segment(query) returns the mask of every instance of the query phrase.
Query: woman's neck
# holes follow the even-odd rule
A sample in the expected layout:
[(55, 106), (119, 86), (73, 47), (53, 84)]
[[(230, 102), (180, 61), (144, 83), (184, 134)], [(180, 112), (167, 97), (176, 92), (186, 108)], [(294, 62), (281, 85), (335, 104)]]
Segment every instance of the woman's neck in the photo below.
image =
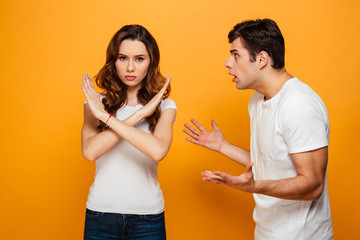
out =
[(128, 88), (127, 93), (127, 101), (126, 105), (131, 106), (135, 106), (139, 104), (139, 102), (137, 96), (138, 90), (141, 88)]

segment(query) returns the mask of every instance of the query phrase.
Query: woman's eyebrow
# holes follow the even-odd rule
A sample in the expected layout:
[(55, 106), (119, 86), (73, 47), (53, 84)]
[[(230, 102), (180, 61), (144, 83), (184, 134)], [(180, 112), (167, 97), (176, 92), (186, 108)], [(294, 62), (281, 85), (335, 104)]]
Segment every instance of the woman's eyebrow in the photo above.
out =
[[(146, 54), (137, 54), (139, 55), (135, 55), (135, 57), (146, 57)], [(120, 55), (123, 56), (128, 56), (126, 54), (120, 53), (119, 52), (119, 57)]]

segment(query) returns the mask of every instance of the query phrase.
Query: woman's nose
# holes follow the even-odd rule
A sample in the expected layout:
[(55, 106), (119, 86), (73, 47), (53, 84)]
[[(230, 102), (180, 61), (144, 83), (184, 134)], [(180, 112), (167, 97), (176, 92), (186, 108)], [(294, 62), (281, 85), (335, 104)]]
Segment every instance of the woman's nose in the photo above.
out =
[(135, 71), (135, 67), (133, 61), (129, 60), (131, 61), (128, 61), (127, 71), (130, 72), (134, 72)]

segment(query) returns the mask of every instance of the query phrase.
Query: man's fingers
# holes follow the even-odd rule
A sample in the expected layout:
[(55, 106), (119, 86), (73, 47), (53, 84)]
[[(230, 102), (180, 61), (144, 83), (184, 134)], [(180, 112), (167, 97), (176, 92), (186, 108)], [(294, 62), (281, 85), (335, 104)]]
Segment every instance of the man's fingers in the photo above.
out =
[(226, 173), (218, 171), (214, 171), (213, 174), (218, 177), (225, 180), (229, 180), (232, 176)]
[(222, 179), (210, 177), (203, 177), (202, 179), (203, 181), (207, 181), (218, 184), (226, 184), (226, 181)]
[(224, 180), (219, 176), (215, 175), (212, 171), (206, 170), (208, 171), (201, 172), (201, 176), (202, 175), (205, 177), (209, 177), (213, 179)]
[(198, 140), (197, 140), (190, 138), (185, 138), (186, 140), (195, 144), (199, 145), (199, 144)]
[(214, 130), (220, 129), (219, 128), (216, 123), (214, 119), (212, 119), (211, 124)]
[(247, 165), (245, 171), (246, 172), (251, 171), (251, 169), (254, 164), (251, 160)]
[(191, 132), (187, 129), (183, 129), (183, 133), (184, 132), (193, 138), (197, 140), (198, 140), (198, 138), (199, 136)]
[(184, 126), (189, 129), (189, 130), (195, 134), (200, 135), (200, 132), (188, 124), (186, 123), (185, 122)]
[(205, 128), (194, 119), (191, 119), (191, 122), (202, 132), (206, 130)]

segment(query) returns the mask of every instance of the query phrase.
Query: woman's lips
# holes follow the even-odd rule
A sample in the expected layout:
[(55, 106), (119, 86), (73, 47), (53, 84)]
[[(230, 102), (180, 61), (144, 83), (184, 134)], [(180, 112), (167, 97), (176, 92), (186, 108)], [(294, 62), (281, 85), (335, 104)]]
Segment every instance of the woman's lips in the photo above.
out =
[(130, 81), (137, 79), (136, 78), (136, 76), (128, 75), (124, 77), (126, 78), (126, 79)]

